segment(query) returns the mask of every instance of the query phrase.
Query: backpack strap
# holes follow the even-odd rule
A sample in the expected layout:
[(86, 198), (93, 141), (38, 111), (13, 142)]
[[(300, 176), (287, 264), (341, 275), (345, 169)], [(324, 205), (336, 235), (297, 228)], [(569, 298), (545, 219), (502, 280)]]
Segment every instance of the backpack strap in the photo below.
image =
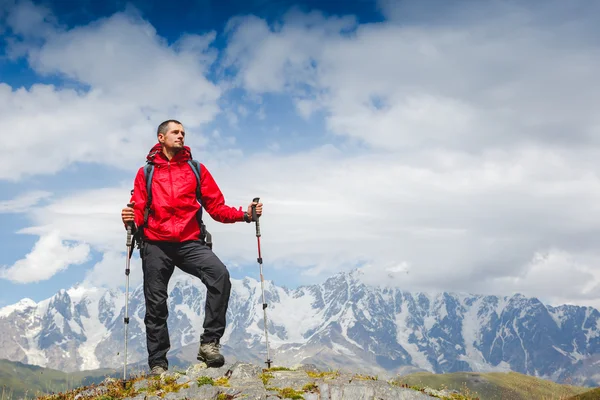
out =
[(145, 227), (146, 225), (152, 201), (152, 191), (151, 189), (152, 185), (152, 181), (154, 170), (154, 163), (148, 162), (144, 168), (144, 175), (146, 183), (147, 195), (147, 199), (144, 211), (144, 221), (142, 226)]
[(192, 169), (196, 177), (197, 184), (196, 191), (197, 200), (201, 203), (201, 186), (200, 182), (201, 176), (201, 167), (199, 161), (193, 159), (189, 159), (188, 163)]
[(209, 247), (212, 248), (212, 235), (207, 231), (202, 218), (203, 206), (201, 192), (201, 166), (198, 160), (191, 159), (187, 161), (190, 166), (196, 177), (197, 186), (196, 187), (196, 194), (197, 200), (200, 204), (201, 207), (196, 215), (199, 227), (201, 231), (200, 237), (204, 240)]

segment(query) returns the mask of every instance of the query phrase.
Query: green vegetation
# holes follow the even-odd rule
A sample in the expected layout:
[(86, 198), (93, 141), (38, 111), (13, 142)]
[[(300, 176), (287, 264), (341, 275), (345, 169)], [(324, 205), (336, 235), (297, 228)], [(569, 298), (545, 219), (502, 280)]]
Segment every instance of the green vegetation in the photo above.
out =
[(272, 367), (264, 370), (270, 372), (279, 371), (291, 371), (291, 369), (286, 367)]
[(108, 377), (117, 377), (118, 371), (107, 369), (69, 373), (6, 360), (0, 360), (0, 389), (4, 394), (4, 399), (11, 399), (26, 397), (33, 398), (39, 396), (67, 391), (82, 386), (97, 384), (101, 382)]
[(355, 374), (352, 378), (354, 381), (354, 379), (359, 380), (372, 380), (377, 381), (379, 377), (375, 376), (363, 375), (359, 374)]
[[(38, 397), (38, 400), (73, 400), (76, 396), (80, 395), (81, 400), (115, 400), (127, 397), (134, 397), (139, 394), (143, 394), (147, 396), (154, 396), (163, 397), (167, 394), (173, 392), (179, 392), (181, 389), (190, 387), (188, 383), (178, 384), (174, 377), (165, 377), (165, 379), (160, 379), (160, 377), (148, 377), (144, 375), (127, 381), (124, 386), (122, 380), (118, 379), (113, 379), (103, 384), (104, 389), (101, 395), (94, 391), (96, 386), (92, 385), (68, 391), (56, 393), (50, 395)], [(136, 390), (134, 384), (141, 380), (148, 380), (148, 386)], [(210, 382), (213, 380), (209, 378)]]
[[(474, 373), (470, 372), (439, 374), (420, 372), (395, 379), (394, 383), (418, 390), (423, 387), (428, 387), (438, 390), (446, 389), (459, 391), (463, 397), (467, 399), (478, 398), (488, 400), (499, 400), (503, 399), (522, 400), (540, 399), (545, 400), (562, 400), (589, 390), (589, 388), (558, 384), (551, 381), (513, 372)], [(453, 400), (463, 398), (454, 396)]]
[[(77, 372), (69, 374), (59, 371), (2, 360), (0, 360), (0, 384), (2, 392), (2, 400), (13, 400), (19, 398), (25, 398), (43, 400), (72, 400), (79, 395), (81, 400), (115, 400), (139, 395), (163, 397), (170, 392), (178, 392), (182, 389), (189, 387), (188, 383), (177, 384), (177, 375), (149, 377), (145, 373), (135, 377), (131, 372), (128, 380), (124, 385), (118, 372), (109, 370)], [(554, 400), (585, 400), (600, 399), (600, 388), (593, 389), (585, 387), (562, 385), (550, 381), (512, 372), (506, 373), (453, 373), (443, 374), (417, 373), (395, 379), (388, 383), (423, 392), (428, 388), (440, 391), (446, 389), (459, 392), (437, 396), (443, 400), (523, 400), (527, 399)], [(276, 371), (293, 371), (283, 366), (264, 370), (260, 377), (267, 390), (276, 392), (280, 398), (301, 400), (306, 392), (319, 392), (316, 380), (324, 380), (335, 379), (341, 376), (339, 371), (305, 372), (313, 381), (306, 384), (299, 390), (289, 387), (279, 388), (269, 384)], [(194, 380), (199, 386), (208, 385), (220, 387), (230, 387), (229, 379), (224, 376), (217, 379), (202, 376)], [(355, 374), (346, 376), (350, 380), (378, 380), (377, 376)], [(235, 396), (225, 393), (219, 393), (218, 400), (232, 400)], [(147, 383), (138, 389), (135, 383), (147, 379)], [(104, 387), (100, 393), (94, 390), (101, 381)]]
[(215, 386), (230, 387), (229, 380), (227, 377), (220, 377), (214, 381), (214, 384)]
[(286, 387), (288, 388), (269, 388), (272, 390), (278, 391), (278, 392), (281, 397), (281, 398), (285, 398), (297, 400), (302, 400), (305, 398), (302, 396), (303, 392), (299, 391), (297, 391), (292, 388)]
[(299, 399), (304, 399), (303, 395), (302, 397), (302, 392), (297, 391), (291, 388), (284, 388), (279, 391), (279, 392), (282, 397), (282, 398)]
[(212, 378), (204, 376), (200, 376), (197, 380), (198, 386), (209, 385), (214, 385), (214, 381)]
[(269, 380), (273, 378), (274, 377), (273, 374), (272, 374), (268, 372), (263, 372), (260, 377), (262, 381), (265, 386), (268, 384)]
[(568, 398), (568, 399), (565, 400), (595, 400), (600, 399), (600, 388), (596, 388), (594, 389), (588, 390), (584, 392)]
[(308, 371), (307, 373), (309, 377), (313, 378), (314, 379), (333, 379), (337, 378), (340, 374), (339, 375), (339, 371), (330, 371), (316, 372)]

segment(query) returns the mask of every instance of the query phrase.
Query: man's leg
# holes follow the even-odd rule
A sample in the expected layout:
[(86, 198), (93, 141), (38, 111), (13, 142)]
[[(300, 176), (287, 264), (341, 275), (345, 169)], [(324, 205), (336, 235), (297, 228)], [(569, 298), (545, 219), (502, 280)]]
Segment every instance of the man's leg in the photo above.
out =
[(168, 313), (167, 302), (168, 295), (167, 289), (170, 278), (174, 270), (174, 264), (172, 258), (167, 254), (168, 250), (168, 245), (159, 245), (152, 243), (144, 243), (142, 265), (144, 282), (143, 283), (146, 311), (144, 320), (146, 328), (148, 359), (149, 367), (161, 366), (166, 369), (168, 368), (168, 361), (166, 355), (170, 348), (170, 343), (167, 322)]
[[(199, 241), (184, 243), (180, 248), (177, 259), (177, 264), (182, 270), (199, 278), (205, 285), (207, 289), (205, 308), (204, 331), (200, 339), (202, 344), (211, 342), (218, 345), (226, 327), (226, 316), (231, 288), (230, 276), (226, 267), (208, 246)], [(211, 348), (206, 362), (215, 366), (220, 366), (224, 361), (216, 348)]]

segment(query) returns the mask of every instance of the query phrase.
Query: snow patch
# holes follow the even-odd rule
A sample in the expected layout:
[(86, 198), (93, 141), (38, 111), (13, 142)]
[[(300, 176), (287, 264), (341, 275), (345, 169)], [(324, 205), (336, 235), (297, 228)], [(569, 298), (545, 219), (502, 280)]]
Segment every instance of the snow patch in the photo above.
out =
[(95, 351), (100, 342), (111, 334), (100, 321), (99, 314), (104, 310), (100, 310), (100, 300), (104, 297), (104, 293), (95, 289), (77, 292), (68, 295), (76, 297), (76, 303), (85, 303), (90, 317), (80, 316), (82, 327), (82, 331), (87, 338), (81, 344), (78, 349), (78, 353), (82, 360), (80, 370), (100, 369), (101, 365), (95, 354)]
[(570, 355), (565, 351), (563, 350), (554, 345), (552, 347), (558, 352), (564, 356), (568, 357)]
[(22, 312), (37, 305), (33, 300), (28, 298), (25, 298), (14, 304), (6, 306), (0, 309), (0, 317), (7, 317), (14, 312)]
[(467, 362), (473, 371), (482, 371), (489, 368), (489, 364), (479, 349), (474, 346), (479, 343), (479, 339), (482, 322), (478, 314), (483, 302), (483, 298), (478, 298), (471, 306), (466, 305), (466, 311), (464, 314), (462, 322), (462, 335), (465, 345), (465, 355), (462, 355), (458, 358)]
[[(197, 332), (197, 327), (202, 327), (204, 318), (202, 317), (186, 303), (175, 305), (174, 310), (175, 314), (179, 312), (183, 314), (187, 317), (190, 322), (191, 328), (181, 334), (181, 341), (180, 345), (183, 347), (191, 343), (184, 341), (185, 337), (190, 334), (196, 338), (200, 338), (200, 332)], [(225, 341), (226, 337), (221, 340)], [(196, 341), (200, 339), (193, 340)]]
[(556, 324), (559, 329), (562, 329), (562, 322), (563, 324), (565, 318), (564, 309), (551, 309), (547, 308), (548, 312), (551, 317)]
[(355, 318), (351, 308), (347, 307), (343, 312), (339, 319), (340, 326), (342, 331), (342, 336), (349, 342), (360, 348), (364, 347), (352, 339), (348, 335), (348, 329), (352, 326), (357, 322)]
[(26, 355), (28, 364), (37, 365), (42, 367), (46, 367), (48, 363), (48, 360), (44, 352), (37, 346), (37, 338), (42, 329), (42, 315), (40, 308), (45, 312), (45, 307), (39, 307), (38, 303), (38, 308), (34, 312), (30, 313), (28, 320), (27, 319), (28, 325), (24, 336), (27, 342), (27, 347), (26, 349), (21, 346)]
[(332, 349), (337, 353), (349, 356), (356, 356), (356, 354), (354, 352), (347, 348), (346, 347), (334, 342), (332, 342)]
[(425, 354), (421, 353), (416, 343), (409, 343), (410, 334), (414, 333), (414, 329), (408, 326), (408, 321), (411, 315), (406, 304), (402, 304), (399, 313), (398, 312), (395, 319), (396, 325), (396, 341), (405, 349), (412, 359), (412, 363), (421, 368), (433, 372), (434, 368), (428, 360)]
[(436, 323), (437, 321), (435, 317), (431, 315), (428, 315), (424, 317), (424, 326), (427, 332), (429, 332), (433, 327)]

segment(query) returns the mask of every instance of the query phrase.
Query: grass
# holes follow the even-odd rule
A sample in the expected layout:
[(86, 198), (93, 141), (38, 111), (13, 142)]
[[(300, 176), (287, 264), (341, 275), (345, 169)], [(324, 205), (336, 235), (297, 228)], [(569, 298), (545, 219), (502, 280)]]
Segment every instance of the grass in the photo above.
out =
[(209, 377), (204, 376), (200, 376), (196, 381), (197, 381), (198, 386), (209, 385), (214, 385), (215, 383), (213, 379)]
[(214, 381), (214, 384), (215, 386), (230, 387), (229, 380), (227, 377), (220, 377)]
[(268, 384), (269, 380), (273, 378), (274, 376), (274, 375), (268, 372), (263, 372), (260, 376), (260, 377), (262, 381), (265, 386)]
[(339, 371), (335, 370), (337, 371), (331, 371), (315, 372), (309, 371), (307, 372), (308, 376), (314, 379), (334, 379), (340, 376)]
[[(477, 398), (489, 400), (528, 400), (532, 399), (549, 400), (561, 400), (588, 390), (588, 388), (559, 384), (551, 381), (513, 372), (503, 373), (499, 372), (485, 373), (475, 373), (469, 372), (438, 374), (419, 372), (395, 379), (395, 383), (417, 388), (428, 387), (438, 390), (447, 389), (459, 391), (464, 398), (469, 399)], [(464, 400), (459, 397), (454, 398)]]
[(272, 367), (264, 370), (270, 372), (281, 371), (291, 371), (291, 369), (286, 367)]
[[(443, 400), (522, 400), (526, 399), (553, 400), (591, 400), (600, 398), (600, 388), (592, 389), (585, 387), (558, 384), (554, 382), (512, 372), (506, 373), (453, 373), (443, 374), (417, 373), (395, 379), (388, 383), (420, 391), (427, 387), (438, 390), (449, 389), (461, 393), (439, 398)], [(68, 374), (58, 371), (1, 360), (0, 362), (0, 381), (2, 396), (1, 400), (13, 400), (17, 398), (37, 398), (41, 400), (73, 400), (78, 395), (84, 395), (88, 389), (92, 393), (97, 384), (109, 377), (108, 371), (85, 371), (80, 373)], [(84, 396), (80, 400), (113, 400), (140, 395), (162, 397), (167, 394), (188, 387), (187, 383), (179, 384), (174, 376), (156, 377), (151, 378), (143, 374), (138, 377), (131, 375), (124, 387), (122, 379), (107, 380), (104, 393)], [(293, 371), (285, 367), (275, 367), (264, 370), (260, 377), (266, 389), (277, 392), (280, 398), (302, 400), (305, 393), (319, 391), (316, 382), (307, 383), (300, 391), (289, 387), (282, 388), (270, 387), (269, 383), (276, 371)], [(204, 376), (196, 380), (199, 386), (208, 385), (230, 388), (229, 379), (225, 377), (215, 379)], [(309, 378), (322, 380), (335, 379), (340, 376), (340, 371), (334, 370), (318, 372), (306, 371)], [(354, 374), (350, 380), (363, 380), (378, 381), (377, 376)], [(148, 381), (147, 387), (135, 390), (134, 383), (143, 379)], [(232, 400), (234, 396), (221, 392), (217, 400)]]
[(277, 389), (277, 390), (282, 398), (286, 398), (299, 400), (303, 400), (305, 398), (302, 396), (303, 392), (297, 391), (291, 388), (283, 388), (281, 389)]
[(363, 375), (359, 374), (355, 374), (354, 376), (353, 374), (352, 380), (370, 380), (377, 381), (379, 377), (375, 376)]
[(117, 377), (119, 372), (109, 369), (105, 369), (67, 373), (57, 370), (5, 360), (0, 360), (0, 386), (2, 390), (3, 400), (28, 397), (29, 398), (67, 391), (75, 388), (99, 383), (108, 377)]
[(268, 391), (274, 391), (278, 392), (278, 393), (281, 398), (285, 398), (298, 400), (302, 400), (304, 399), (303, 395), (304, 391), (298, 391), (292, 388), (288, 387), (283, 388), (271, 387), (266, 387), (264, 388)]
[(565, 400), (595, 400), (600, 399), (600, 388), (595, 388), (573, 396)]
[[(83, 386), (73, 390), (37, 397), (37, 400), (72, 400), (79, 395), (81, 400), (115, 400), (127, 397), (134, 397), (140, 394), (147, 396), (154, 396), (163, 397), (167, 394), (173, 392), (179, 392), (181, 389), (190, 387), (188, 383), (184, 383), (178, 384), (176, 378), (169, 376), (163, 378), (157, 377), (149, 377), (145, 375), (133, 377), (124, 384), (121, 379), (112, 379), (104, 384), (104, 391), (101, 395), (94, 392), (96, 385)], [(147, 386), (139, 389), (135, 389), (134, 384), (142, 380), (147, 380)], [(208, 378), (210, 381), (206, 384), (211, 384), (213, 379)]]

